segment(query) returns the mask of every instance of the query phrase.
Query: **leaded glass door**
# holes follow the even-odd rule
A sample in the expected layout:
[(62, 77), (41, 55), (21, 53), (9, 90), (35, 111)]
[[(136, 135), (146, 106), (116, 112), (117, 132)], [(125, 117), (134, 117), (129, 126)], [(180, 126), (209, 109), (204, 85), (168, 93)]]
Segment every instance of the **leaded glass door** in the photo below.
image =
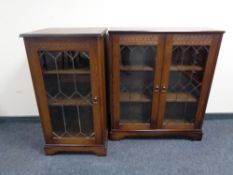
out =
[(79, 40), (72, 39), (67, 41), (70, 44), (66, 44), (66, 39), (61, 41), (56, 41), (56, 44), (48, 44), (51, 42), (44, 43), (42, 48), (38, 46), (36, 49), (37, 57), (40, 63), (40, 67), (43, 80), (44, 89), (46, 94), (48, 109), (49, 121), (51, 125), (51, 135), (53, 143), (64, 144), (92, 144), (101, 142), (100, 120), (98, 116), (100, 112), (99, 103), (98, 79), (97, 58), (95, 48), (92, 41), (79, 39)]
[(164, 58), (164, 65), (161, 85), (159, 127), (167, 129), (193, 129), (194, 127), (196, 117), (199, 103), (201, 99), (201, 91), (203, 86), (203, 82), (205, 71), (207, 67), (207, 63), (209, 58), (212, 39), (210, 35), (186, 35), (182, 34), (180, 35), (168, 35), (167, 37), (165, 50), (166, 54)]
[(156, 35), (149, 35), (134, 34), (128, 35), (113, 36), (113, 55), (115, 56), (113, 60), (113, 79), (114, 83), (113, 90), (113, 101), (114, 111), (113, 115), (114, 119), (114, 128), (127, 129), (144, 129), (155, 128), (157, 123), (157, 111), (159, 96), (159, 86), (161, 73), (163, 41), (163, 37)]

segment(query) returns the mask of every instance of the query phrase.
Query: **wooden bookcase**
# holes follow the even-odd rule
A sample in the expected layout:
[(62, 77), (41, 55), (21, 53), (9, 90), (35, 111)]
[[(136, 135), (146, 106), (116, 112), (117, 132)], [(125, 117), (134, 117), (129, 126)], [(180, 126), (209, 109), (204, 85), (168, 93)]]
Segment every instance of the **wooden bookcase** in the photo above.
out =
[(109, 30), (109, 54), (110, 96), (111, 126), (110, 138), (114, 140), (135, 136), (182, 137), (200, 141), (202, 137), (202, 125), (209, 94), (222, 37), (224, 31), (220, 31), (207, 29), (148, 29), (128, 29), (114, 28)]
[(61, 29), (58, 28), (54, 29), (46, 29), (20, 35), (24, 40), (28, 59), (35, 92), (41, 121), (43, 131), (45, 139), (45, 145), (44, 149), (46, 154), (50, 155), (59, 152), (92, 152), (98, 155), (106, 155), (106, 141), (107, 137), (106, 130), (106, 114), (105, 85), (104, 44), (104, 39), (106, 32), (106, 28), (97, 28)]

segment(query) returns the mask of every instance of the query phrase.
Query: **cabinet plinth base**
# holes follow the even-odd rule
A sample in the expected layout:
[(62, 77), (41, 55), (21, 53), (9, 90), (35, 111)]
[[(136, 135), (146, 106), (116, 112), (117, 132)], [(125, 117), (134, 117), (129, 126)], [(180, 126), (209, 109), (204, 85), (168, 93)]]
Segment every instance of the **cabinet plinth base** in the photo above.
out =
[(113, 140), (120, 140), (129, 137), (149, 137), (168, 138), (184, 138), (192, 140), (196, 140), (198, 141), (202, 140), (202, 134), (203, 136), (202, 130), (178, 130), (174, 131), (168, 130), (142, 130), (144, 131), (136, 130), (130, 130), (126, 131), (118, 130), (112, 130), (110, 134), (110, 139)]
[(91, 153), (95, 154), (99, 156), (106, 156), (107, 154), (107, 149), (106, 145), (87, 145), (83, 146), (77, 145), (79, 146), (73, 145), (66, 145), (50, 144), (46, 144), (44, 147), (45, 156), (46, 155), (53, 155), (59, 153), (69, 153), (67, 152), (73, 153), (77, 152), (78, 153)]

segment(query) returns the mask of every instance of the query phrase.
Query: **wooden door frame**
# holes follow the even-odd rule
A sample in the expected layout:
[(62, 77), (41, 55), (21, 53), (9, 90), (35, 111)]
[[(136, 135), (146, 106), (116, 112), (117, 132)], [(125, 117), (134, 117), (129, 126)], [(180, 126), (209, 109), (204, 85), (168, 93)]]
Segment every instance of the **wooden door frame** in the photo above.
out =
[[(195, 34), (167, 34), (166, 37), (164, 53), (164, 58), (163, 69), (162, 73), (161, 86), (168, 87), (170, 72), (170, 68), (172, 56), (172, 49), (176, 42), (179, 45), (206, 45), (210, 46), (205, 69), (202, 82), (203, 82), (200, 93), (200, 95), (194, 123), (188, 126), (184, 125), (178, 126), (177, 124), (177, 129), (201, 129), (205, 113), (207, 103), (214, 72), (215, 67), (217, 59), (217, 57), (221, 42), (222, 34), (199, 34), (193, 33)], [(166, 105), (166, 98), (167, 92), (162, 90), (161, 90), (159, 102), (159, 108), (158, 129), (163, 129), (163, 124), (164, 116)], [(205, 37), (201, 40), (200, 40), (202, 36)], [(165, 128), (168, 129), (176, 129), (174, 128)], [(195, 40), (195, 35), (197, 37)], [(191, 38), (188, 36), (192, 36)]]
[(48, 104), (44, 82), (38, 54), (39, 49), (40, 50), (56, 51), (63, 50), (83, 50), (88, 51), (90, 58), (90, 67), (91, 75), (90, 73), (91, 82), (91, 86), (92, 96), (97, 96), (101, 102), (101, 99), (99, 85), (99, 68), (97, 52), (97, 40), (94, 38), (24, 38), (25, 45), (31, 74), (35, 93), (41, 121), (41, 123), (46, 144), (88, 144), (99, 144), (103, 143), (103, 137), (101, 125), (102, 120), (100, 120), (102, 112), (101, 111), (100, 103), (91, 105), (93, 106), (93, 124), (95, 135), (94, 139), (88, 139), (78, 138), (73, 137), (69, 139), (54, 139), (52, 133), (52, 127), (51, 118), (49, 113)]
[[(159, 90), (154, 88), (156, 85), (160, 86), (160, 81), (162, 70), (163, 55), (164, 43), (164, 35), (162, 34), (110, 34), (109, 38), (110, 52), (110, 83), (111, 105), (110, 107), (112, 112), (111, 113), (112, 122), (111, 123), (112, 129), (128, 130), (143, 129), (155, 129), (157, 126), (157, 116), (158, 108), (159, 94)], [(120, 88), (119, 90), (120, 84), (120, 45), (134, 45), (139, 46), (152, 45), (157, 47), (157, 51), (155, 56), (156, 60), (154, 71), (153, 90), (152, 94), (153, 94), (152, 98), (151, 107), (151, 123), (147, 123), (121, 124), (120, 126)]]

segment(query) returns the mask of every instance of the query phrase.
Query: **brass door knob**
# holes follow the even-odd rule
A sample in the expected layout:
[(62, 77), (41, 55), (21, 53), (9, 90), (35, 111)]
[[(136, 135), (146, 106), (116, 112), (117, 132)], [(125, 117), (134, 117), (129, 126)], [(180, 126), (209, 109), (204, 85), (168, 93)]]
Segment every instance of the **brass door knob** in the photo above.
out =
[(154, 88), (154, 92), (156, 93), (159, 92), (159, 85), (156, 85)]
[(163, 85), (161, 90), (162, 92), (166, 92), (166, 88), (167, 89), (165, 85)]
[(99, 98), (96, 96), (95, 95), (92, 99), (92, 103), (95, 104), (97, 104), (99, 102)]

